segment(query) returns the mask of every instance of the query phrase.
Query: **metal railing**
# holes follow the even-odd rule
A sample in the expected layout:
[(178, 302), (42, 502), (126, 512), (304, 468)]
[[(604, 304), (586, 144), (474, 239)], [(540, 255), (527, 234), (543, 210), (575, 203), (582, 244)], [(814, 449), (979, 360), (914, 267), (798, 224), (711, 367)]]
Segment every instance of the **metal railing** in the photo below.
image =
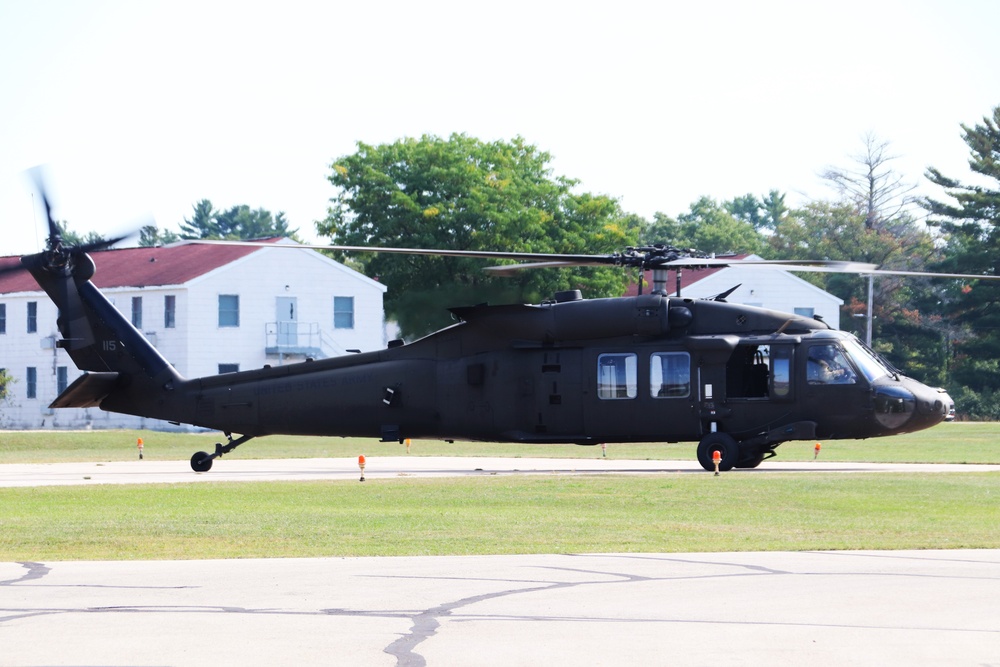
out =
[(320, 328), (319, 323), (313, 322), (267, 322), (265, 326), (265, 342), (266, 354), (280, 356), (322, 358), (339, 355), (347, 353), (333, 339)]

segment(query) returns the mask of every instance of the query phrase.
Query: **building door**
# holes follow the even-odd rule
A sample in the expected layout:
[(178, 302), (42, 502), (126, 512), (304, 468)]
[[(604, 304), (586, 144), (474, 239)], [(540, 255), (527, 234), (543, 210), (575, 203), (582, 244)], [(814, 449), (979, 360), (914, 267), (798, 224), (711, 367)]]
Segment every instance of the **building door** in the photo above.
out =
[(297, 297), (276, 297), (276, 304), (277, 336), (277, 345), (280, 347), (292, 347), (297, 345)]

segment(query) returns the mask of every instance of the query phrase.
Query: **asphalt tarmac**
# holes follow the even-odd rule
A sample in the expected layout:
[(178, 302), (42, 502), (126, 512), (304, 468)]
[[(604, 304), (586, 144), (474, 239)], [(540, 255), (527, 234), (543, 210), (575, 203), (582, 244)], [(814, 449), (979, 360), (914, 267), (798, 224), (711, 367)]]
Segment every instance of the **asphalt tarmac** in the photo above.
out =
[[(67, 485), (151, 483), (204, 483), (218, 481), (309, 480), (360, 480), (361, 473), (357, 459), (333, 458), (251, 460), (225, 457), (215, 461), (211, 471), (204, 473), (194, 473), (186, 461), (167, 461), (141, 460), (99, 463), (0, 464), (0, 487)], [(367, 456), (364, 474), (367, 479), (414, 476), (436, 477), (514, 474), (625, 474), (686, 473), (707, 474), (696, 461), (622, 460), (603, 458), (581, 459), (504, 458), (496, 457), (425, 457), (409, 456), (385, 457)], [(843, 463), (819, 461), (797, 462), (768, 461), (755, 470), (735, 469), (724, 474), (752, 474), (822, 472), (858, 473), (863, 472), (941, 472), (1000, 471), (1000, 465)]]
[[(511, 556), (92, 562), (0, 563), (0, 665), (504, 665), (1000, 665), (1000, 550), (941, 551), (676, 554), (583, 554)], [(196, 482), (272, 479), (359, 479), (357, 461), (340, 459), (282, 461), (222, 459), (210, 473), (194, 474), (183, 461), (0, 466), (0, 485)], [(395, 458), (368, 458), (365, 477), (472, 474), (648, 474), (703, 471), (696, 464), (655, 461)], [(920, 470), (928, 467), (810, 462), (767, 466), (768, 472)], [(1000, 466), (957, 466), (962, 470), (1000, 470)], [(724, 474), (761, 474), (761, 469)]]

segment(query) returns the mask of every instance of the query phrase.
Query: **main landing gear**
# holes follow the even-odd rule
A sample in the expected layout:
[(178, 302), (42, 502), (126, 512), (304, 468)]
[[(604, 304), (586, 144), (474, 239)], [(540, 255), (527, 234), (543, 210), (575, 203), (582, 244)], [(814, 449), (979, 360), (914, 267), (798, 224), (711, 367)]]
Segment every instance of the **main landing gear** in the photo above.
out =
[(251, 435), (244, 435), (235, 440), (233, 439), (231, 434), (227, 432), (228, 443), (225, 445), (216, 442), (215, 451), (212, 455), (206, 452), (198, 452), (193, 455), (190, 462), (192, 469), (196, 472), (206, 472), (211, 469), (213, 460), (230, 452), (240, 445), (255, 437)]
[(699, 462), (705, 470), (710, 471), (716, 470), (713, 459), (713, 452), (718, 451), (720, 455), (719, 471), (728, 471), (734, 468), (756, 468), (767, 458), (775, 456), (774, 448), (780, 443), (757, 444), (750, 442), (738, 443), (732, 436), (722, 432), (713, 432), (703, 437), (697, 448), (697, 457)]

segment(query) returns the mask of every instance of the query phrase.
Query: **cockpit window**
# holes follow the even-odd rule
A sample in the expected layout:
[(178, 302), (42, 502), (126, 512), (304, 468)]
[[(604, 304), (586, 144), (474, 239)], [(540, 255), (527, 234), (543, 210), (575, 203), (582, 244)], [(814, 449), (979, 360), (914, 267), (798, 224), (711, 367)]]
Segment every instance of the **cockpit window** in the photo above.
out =
[(810, 346), (807, 361), (807, 383), (812, 384), (854, 384), (857, 380), (856, 374), (848, 361), (843, 350), (836, 344), (822, 344)]
[(880, 377), (890, 375), (891, 371), (885, 365), (872, 351), (853, 338), (845, 338), (842, 341), (847, 353), (853, 360), (867, 380), (871, 382)]

